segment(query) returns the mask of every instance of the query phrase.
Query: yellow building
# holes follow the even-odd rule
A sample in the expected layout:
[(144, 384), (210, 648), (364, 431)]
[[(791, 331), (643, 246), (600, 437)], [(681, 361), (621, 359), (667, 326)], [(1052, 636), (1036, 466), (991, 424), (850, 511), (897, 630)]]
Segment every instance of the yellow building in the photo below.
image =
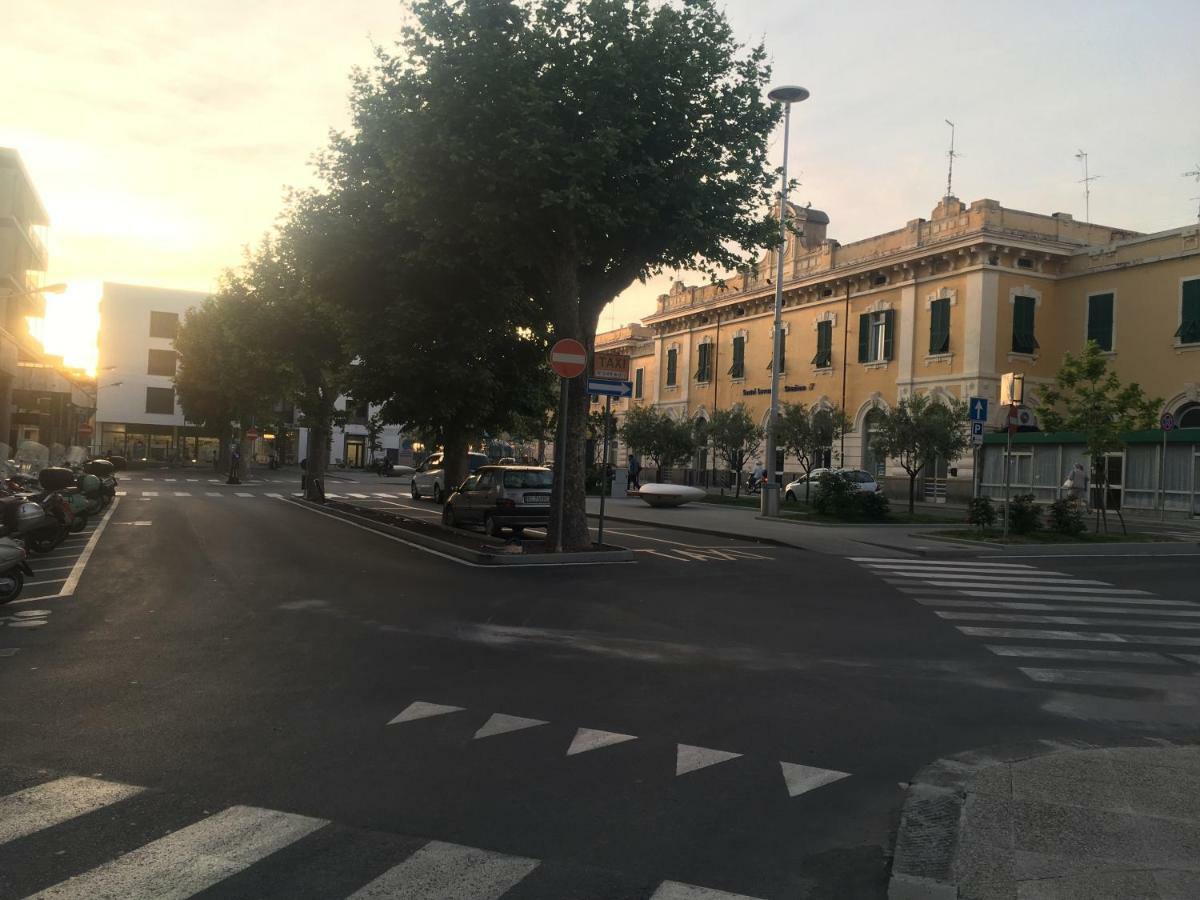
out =
[[(1138, 381), (1185, 425), (1200, 425), (1200, 227), (1194, 225), (1146, 235), (1131, 230), (1078, 222), (1065, 213), (1046, 215), (1008, 209), (988, 198), (966, 205), (950, 195), (939, 202), (929, 219), (912, 219), (902, 228), (843, 246), (825, 235), (830, 218), (818, 210), (791, 208), (795, 231), (785, 249), (781, 399), (787, 402), (832, 404), (845, 409), (853, 428), (832, 451), (834, 464), (864, 468), (897, 481), (903, 474), (871, 451), (872, 414), (915, 392), (960, 398), (975, 396), (991, 399), (991, 426), (999, 425), (999, 383), (1006, 371), (1026, 374), (1027, 406), (1036, 407), (1040, 387), (1052, 381), (1066, 351), (1079, 351), (1090, 335), (1110, 353), (1113, 366), (1124, 381)], [(650, 335), (633, 327), (598, 337), (597, 344), (629, 346), (644, 380), (641, 401), (696, 420), (741, 401), (765, 424), (769, 405), (776, 257), (771, 251), (754, 268), (720, 285), (687, 286), (677, 282), (643, 323)], [(945, 460), (922, 481), (925, 497), (970, 495), (972, 462)], [(779, 460), (783, 472), (799, 471), (795, 460)]]

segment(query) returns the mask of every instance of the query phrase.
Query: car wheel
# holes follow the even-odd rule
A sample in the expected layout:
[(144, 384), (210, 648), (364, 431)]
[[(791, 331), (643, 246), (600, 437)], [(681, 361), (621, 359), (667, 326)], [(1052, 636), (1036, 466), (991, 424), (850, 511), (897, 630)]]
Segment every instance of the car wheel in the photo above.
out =
[(445, 499), (444, 492), (439, 484), (435, 483), (433, 494), (433, 501), (438, 504), (442, 504)]
[(417, 500), (421, 499), (419, 489), (414, 477), (410, 484), (410, 492), (412, 500)]
[(502, 530), (493, 517), (490, 514), (485, 516), (484, 523), (484, 530), (488, 536), (500, 538)]
[(796, 502), (796, 497), (792, 491), (788, 491), (785, 496), (785, 501)]
[(442, 514), (442, 524), (447, 527), (458, 527), (457, 518), (452, 504), (447, 504), (443, 507)]

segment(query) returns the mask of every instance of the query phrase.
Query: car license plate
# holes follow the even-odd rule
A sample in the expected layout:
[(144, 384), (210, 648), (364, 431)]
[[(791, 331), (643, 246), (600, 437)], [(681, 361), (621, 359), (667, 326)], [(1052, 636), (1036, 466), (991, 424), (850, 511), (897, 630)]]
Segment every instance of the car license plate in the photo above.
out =
[(550, 498), (549, 494), (524, 494), (524, 501), (526, 505), (548, 505), (550, 502)]

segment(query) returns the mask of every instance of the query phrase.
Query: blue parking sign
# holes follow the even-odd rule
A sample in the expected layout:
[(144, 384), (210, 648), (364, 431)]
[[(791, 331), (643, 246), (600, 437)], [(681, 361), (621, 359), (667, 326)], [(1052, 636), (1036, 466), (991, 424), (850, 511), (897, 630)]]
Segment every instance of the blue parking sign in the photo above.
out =
[(969, 421), (982, 423), (987, 421), (988, 417), (988, 405), (989, 401), (985, 398), (973, 397), (969, 399)]

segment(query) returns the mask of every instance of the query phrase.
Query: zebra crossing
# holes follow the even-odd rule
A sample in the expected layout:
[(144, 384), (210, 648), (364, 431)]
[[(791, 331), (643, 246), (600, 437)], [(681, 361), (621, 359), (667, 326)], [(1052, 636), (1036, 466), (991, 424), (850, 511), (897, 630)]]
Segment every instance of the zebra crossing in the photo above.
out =
[[(202, 491), (176, 490), (164, 491), (127, 488), (116, 492), (116, 496), (147, 499), (200, 497), (219, 498), (232, 497), (246, 499), (262, 497), (278, 499), (286, 495), (276, 491), (257, 492), (243, 491)], [(406, 500), (410, 499), (407, 494), (392, 492), (375, 492), (368, 494), (357, 492), (349, 493), (333, 493), (326, 491), (325, 496), (331, 499), (346, 499), (369, 500), (379, 499)], [(299, 497), (304, 495), (299, 491), (291, 491), (287, 495)]]
[[(539, 889), (538, 873), (550, 870), (546, 885), (560, 884), (565, 870), (582, 881), (598, 877), (597, 870), (578, 864), (543, 860), (439, 840), (359, 830), (317, 817), (247, 805), (233, 805), (216, 811), (156, 791), (95, 776), (52, 776), (42, 772), (34, 782), (0, 797), (0, 898), (25, 897), (29, 900), (180, 900), (203, 893), (207, 896), (345, 897), (349, 900), (501, 900), (520, 886), (521, 897), (552, 897), (551, 888)], [(648, 884), (630, 879), (620, 896), (650, 900), (759, 900), (750, 896), (669, 880)], [(167, 831), (146, 824), (174, 804), (179, 806)], [(131, 847), (124, 838), (130, 832), (153, 838)], [(331, 874), (329, 866), (340, 859), (351, 870)], [(601, 896), (606, 889), (591, 892), (581, 883), (579, 896)], [(331, 852), (331, 844), (341, 843), (347, 852)], [(611, 886), (615, 873), (605, 872), (605, 884)], [(331, 890), (331, 877), (341, 887)]]
[(908, 560), (872, 557), (852, 558), (966, 636), (980, 639), (991, 654), (1016, 663), (1018, 670), (1032, 682), (1052, 688), (1097, 692), (1144, 701), (1187, 706), (1200, 705), (1200, 601), (1162, 598), (1147, 590), (1120, 588), (1102, 580), (1011, 562)]

